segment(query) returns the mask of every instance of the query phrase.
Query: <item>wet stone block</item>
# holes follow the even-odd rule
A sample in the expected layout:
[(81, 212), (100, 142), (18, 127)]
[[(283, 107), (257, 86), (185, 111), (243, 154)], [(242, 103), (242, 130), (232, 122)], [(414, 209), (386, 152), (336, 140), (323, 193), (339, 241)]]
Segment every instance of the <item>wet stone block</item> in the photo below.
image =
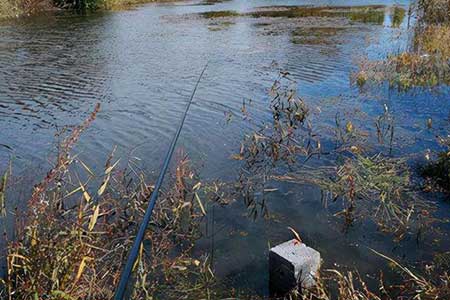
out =
[(271, 294), (281, 296), (286, 294), (294, 288), (298, 286), (301, 288), (308, 288), (315, 285), (315, 277), (319, 271), (321, 260), (319, 252), (294, 239), (269, 249), (269, 272), (270, 280), (269, 285)]

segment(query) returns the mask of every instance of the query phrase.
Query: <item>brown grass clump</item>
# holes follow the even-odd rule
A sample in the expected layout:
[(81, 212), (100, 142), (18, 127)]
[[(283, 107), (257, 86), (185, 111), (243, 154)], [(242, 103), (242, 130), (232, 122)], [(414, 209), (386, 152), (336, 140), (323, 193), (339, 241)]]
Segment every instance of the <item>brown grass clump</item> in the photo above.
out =
[(450, 23), (450, 0), (418, 0), (419, 18), (428, 24), (446, 24)]
[[(96, 175), (78, 156), (71, 155), (70, 150), (82, 132), (94, 119), (99, 109), (98, 105), (89, 118), (62, 141), (56, 164), (41, 183), (36, 186), (25, 213), (17, 216), (15, 239), (8, 243), (7, 256), (7, 276), (3, 282), (5, 297), (15, 299), (111, 299), (135, 232), (143, 216), (152, 187), (142, 174), (137, 173), (131, 165), (124, 169), (119, 169), (119, 160), (110, 155), (101, 174)], [(203, 197), (206, 193), (190, 168), (187, 158), (183, 155), (178, 164), (170, 187), (162, 192), (138, 259), (134, 268), (135, 276), (131, 285), (135, 287), (132, 294), (132, 299), (147, 299), (162, 298), (166, 299), (197, 298), (209, 299), (215, 295), (212, 289), (214, 278), (207, 257), (193, 258), (189, 253), (200, 234), (199, 225), (206, 212)]]
[(416, 48), (420, 49), (425, 53), (433, 55), (437, 55), (443, 59), (450, 59), (450, 25), (430, 25), (424, 29), (422, 34), (416, 36), (415, 45), (416, 43)]
[(52, 6), (52, 5), (50, 0), (2, 0), (0, 3), (0, 19), (5, 18), (11, 18), (18, 17), (24, 15), (29, 15), (41, 11), (45, 10), (49, 10)]
[(431, 55), (427, 53), (420, 54), (405, 52), (396, 56), (392, 56), (384, 61), (366, 62), (360, 65), (360, 70), (356, 75), (356, 82), (360, 87), (368, 81), (380, 82), (387, 81), (391, 87), (397, 87), (401, 90), (407, 90), (413, 87), (431, 87), (443, 84), (450, 84), (450, 66), (447, 61), (439, 54), (435, 54)]
[[(424, 276), (418, 275), (394, 260), (383, 255), (379, 254), (388, 260), (390, 264), (400, 272), (403, 278), (401, 284), (391, 285), (387, 285), (384, 281), (381, 273), (378, 290), (371, 290), (358, 272), (331, 270), (325, 270), (322, 278), (317, 279), (318, 284), (314, 287), (308, 290), (304, 290), (302, 294), (294, 291), (285, 298), (292, 300), (329, 300), (333, 299), (344, 300), (389, 300), (412, 299), (434, 300), (447, 299), (450, 297), (450, 278), (449, 274), (445, 272), (439, 273), (428, 273)], [(330, 287), (336, 287), (336, 289)]]
[(23, 13), (18, 4), (16, 1), (4, 0), (5, 1), (0, 1), (0, 18), (8, 18), (15, 17), (22, 14)]

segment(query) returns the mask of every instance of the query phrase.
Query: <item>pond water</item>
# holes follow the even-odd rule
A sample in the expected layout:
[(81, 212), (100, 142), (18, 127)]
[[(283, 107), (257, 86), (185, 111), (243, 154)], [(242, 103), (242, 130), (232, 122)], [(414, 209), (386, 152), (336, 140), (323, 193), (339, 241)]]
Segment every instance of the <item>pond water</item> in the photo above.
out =
[[(208, 61), (208, 66), (195, 98), (178, 144), (190, 157), (204, 179), (234, 180), (238, 174), (240, 163), (229, 158), (238, 152), (242, 136), (253, 127), (242, 118), (241, 107), (244, 99), (253, 101), (250, 108), (254, 122), (263, 122), (271, 119), (267, 93), (280, 69), (289, 71), (297, 83), (299, 94), (311, 105), (320, 109), (315, 125), (326, 139), (328, 127), (333, 125), (336, 112), (360, 111), (369, 116), (380, 115), (385, 103), (396, 116), (396, 152), (410, 154), (436, 148), (435, 134), (448, 130), (450, 105), (448, 88), (432, 91), (416, 90), (400, 93), (383, 86), (363, 91), (351, 84), (351, 75), (361, 57), (381, 58), (409, 47), (408, 15), (394, 21), (394, 10), (400, 8), (408, 9), (408, 1), (356, 1), (234, 0), (223, 2), (183, 2), (143, 5), (129, 10), (85, 15), (55, 14), (0, 23), (0, 170), (4, 170), (12, 156), (15, 175), (22, 178), (24, 184), (15, 194), (16, 203), (8, 203), (12, 208), (28, 196), (32, 186), (48, 169), (48, 161), (55, 144), (55, 134), (62, 126), (80, 124), (98, 101), (102, 105), (100, 113), (91, 127), (82, 137), (76, 149), (86, 164), (100, 170), (109, 152), (117, 145), (117, 156), (136, 156), (142, 159), (142, 168), (148, 172), (157, 172), (200, 72)], [(320, 190), (314, 186), (272, 183), (277, 190), (268, 196), (268, 206), (273, 218), (252, 220), (245, 216), (246, 208), (239, 201), (225, 208), (214, 207), (214, 220), (208, 220), (215, 231), (199, 243), (199, 251), (213, 251), (217, 275), (231, 287), (248, 290), (264, 296), (268, 291), (267, 247), (293, 238), (287, 226), (296, 228), (306, 243), (320, 250), (326, 267), (332, 267), (334, 263), (357, 268), (364, 274), (376, 276), (381, 267), (389, 274), (385, 261), (370, 252), (367, 247), (414, 263), (433, 254), (413, 238), (397, 243), (370, 224), (364, 224), (343, 232), (340, 223), (322, 204)], [(358, 5), (384, 5), (374, 17), (362, 18), (339, 15), (332, 18), (292, 18), (250, 14), (260, 7), (308, 4), (341, 6)], [(314, 28), (296, 36), (295, 31), (308, 26), (340, 29), (327, 31), (317, 39)], [(234, 11), (242, 15), (222, 18), (208, 18), (207, 11)], [(433, 119), (434, 131), (425, 129), (428, 117)], [(450, 207), (438, 199), (443, 212)]]

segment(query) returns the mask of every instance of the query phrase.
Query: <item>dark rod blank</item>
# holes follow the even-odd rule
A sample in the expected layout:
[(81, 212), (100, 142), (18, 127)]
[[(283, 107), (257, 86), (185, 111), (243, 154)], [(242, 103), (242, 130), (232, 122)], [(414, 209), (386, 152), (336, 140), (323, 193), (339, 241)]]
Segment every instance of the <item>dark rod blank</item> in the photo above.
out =
[(129, 279), (131, 275), (133, 267), (138, 256), (141, 243), (142, 243), (144, 236), (152, 215), (153, 210), (157, 200), (160, 188), (162, 184), (172, 156), (186, 118), (188, 112), (197, 89), (203, 75), (208, 65), (208, 62), (203, 69), (197, 81), (186, 108), (176, 133), (171, 143), (167, 153), (153, 192), (152, 192), (150, 200), (143, 219), (136, 236), (120, 278), (120, 280), (115, 293), (114, 300), (123, 300), (128, 284)]

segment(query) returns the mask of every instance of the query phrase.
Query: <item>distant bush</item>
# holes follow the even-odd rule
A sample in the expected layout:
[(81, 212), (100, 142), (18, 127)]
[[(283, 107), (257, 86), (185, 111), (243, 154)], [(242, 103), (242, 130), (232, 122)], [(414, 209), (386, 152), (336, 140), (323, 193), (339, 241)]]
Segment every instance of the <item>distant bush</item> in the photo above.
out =
[(35, 13), (39, 11), (46, 10), (52, 7), (51, 0), (0, 0), (0, 18), (8, 18), (17, 17), (23, 15), (27, 15)]
[(61, 8), (76, 9), (80, 9), (95, 10), (101, 8), (101, 7), (105, 1), (103, 0), (53, 0), (54, 5)]

